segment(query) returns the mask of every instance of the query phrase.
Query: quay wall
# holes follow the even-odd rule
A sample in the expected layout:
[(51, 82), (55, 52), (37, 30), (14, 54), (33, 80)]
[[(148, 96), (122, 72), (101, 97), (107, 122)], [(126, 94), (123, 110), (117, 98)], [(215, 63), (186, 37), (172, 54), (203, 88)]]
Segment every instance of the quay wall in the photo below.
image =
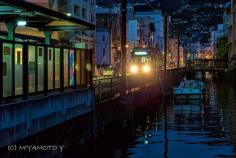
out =
[(0, 147), (2, 147), (20, 140), (42, 131), (46, 129), (57, 125), (90, 112), (94, 110), (94, 93), (93, 89), (84, 89), (82, 90), (76, 90), (47, 96), (36, 99), (28, 100), (20, 102), (9, 104), (4, 104), (0, 106)]

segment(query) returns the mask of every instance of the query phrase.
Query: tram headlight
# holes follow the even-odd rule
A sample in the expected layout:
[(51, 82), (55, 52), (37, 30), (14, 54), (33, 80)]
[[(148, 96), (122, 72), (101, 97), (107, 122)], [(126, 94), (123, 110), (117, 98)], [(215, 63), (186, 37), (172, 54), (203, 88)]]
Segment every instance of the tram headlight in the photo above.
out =
[(142, 71), (145, 73), (150, 73), (151, 69), (152, 68), (148, 65), (144, 65), (142, 68)]
[(131, 65), (130, 68), (130, 72), (134, 74), (138, 73), (138, 66), (136, 65)]

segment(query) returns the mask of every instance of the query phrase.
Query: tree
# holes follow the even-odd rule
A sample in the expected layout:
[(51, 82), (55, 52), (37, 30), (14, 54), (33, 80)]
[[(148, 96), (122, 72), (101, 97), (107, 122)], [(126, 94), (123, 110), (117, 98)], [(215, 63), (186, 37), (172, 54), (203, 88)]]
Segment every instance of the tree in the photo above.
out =
[(224, 37), (219, 37), (217, 41), (216, 50), (217, 48), (216, 56), (217, 58), (222, 59), (227, 59), (229, 50), (228, 40), (226, 36), (222, 36)]

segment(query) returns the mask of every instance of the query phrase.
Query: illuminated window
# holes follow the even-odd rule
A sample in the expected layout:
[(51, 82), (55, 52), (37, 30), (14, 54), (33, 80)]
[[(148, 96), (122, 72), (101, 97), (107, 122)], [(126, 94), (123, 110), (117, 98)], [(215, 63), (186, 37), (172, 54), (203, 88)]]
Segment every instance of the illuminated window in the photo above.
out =
[(69, 80), (70, 86), (73, 86), (74, 84), (74, 65), (75, 67), (74, 63), (75, 65), (74, 60), (74, 50), (70, 50), (70, 57), (69, 55), (70, 62), (69, 60), (70, 66), (70, 70), (69, 68), (70, 72), (70, 82)]
[(49, 90), (53, 89), (53, 69), (54, 55), (53, 56), (54, 52), (53, 54), (53, 48), (48, 48), (48, 88)]
[(3, 46), (3, 97), (7, 97), (12, 96), (12, 72), (13, 74), (12, 69), (12, 44), (10, 44), (4, 43)]
[(38, 74), (37, 72), (38, 78), (38, 86), (37, 84), (38, 91), (43, 91), (44, 89), (44, 47), (40, 47), (42, 46), (38, 47), (37, 48), (37, 62)]
[(86, 54), (84, 53), (86, 53), (83, 49), (81, 52), (81, 84), (84, 84), (82, 85), (86, 84)]
[(23, 92), (23, 64), (22, 60), (23, 56), (23, 45), (17, 44), (15, 44), (15, 52), (14, 50), (15, 56), (15, 63), (14, 61), (15, 69), (15, 95), (21, 95)]
[(32, 93), (36, 91), (36, 81), (35, 83), (36, 79), (36, 63), (35, 54), (36, 56), (35, 51), (35, 46), (31, 46), (31, 44), (28, 48), (28, 69), (29, 85), (29, 93)]
[(80, 66), (81, 61), (80, 58), (81, 60), (81, 55), (80, 50), (76, 50), (76, 58), (75, 63), (76, 61), (75, 65), (76, 63), (75, 67), (76, 73), (76, 85), (80, 85), (81, 83), (81, 74), (80, 76), (81, 70), (81, 64)]
[(60, 88), (60, 48), (55, 48), (55, 88)]
[(68, 54), (68, 49), (64, 49), (63, 51), (64, 59), (64, 87), (68, 87), (69, 86), (68, 75), (69, 74), (68, 67), (68, 58), (69, 52)]

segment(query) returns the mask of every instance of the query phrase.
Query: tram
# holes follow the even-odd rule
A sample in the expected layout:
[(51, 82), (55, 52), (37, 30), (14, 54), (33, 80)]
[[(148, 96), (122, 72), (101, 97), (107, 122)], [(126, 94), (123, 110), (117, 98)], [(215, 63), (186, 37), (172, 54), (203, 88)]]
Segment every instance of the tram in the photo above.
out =
[(132, 52), (131, 53), (131, 61), (129, 62), (128, 71), (129, 74), (151, 74), (155, 73), (158, 68), (158, 59), (157, 52), (156, 54), (153, 50), (145, 48), (134, 48)]

